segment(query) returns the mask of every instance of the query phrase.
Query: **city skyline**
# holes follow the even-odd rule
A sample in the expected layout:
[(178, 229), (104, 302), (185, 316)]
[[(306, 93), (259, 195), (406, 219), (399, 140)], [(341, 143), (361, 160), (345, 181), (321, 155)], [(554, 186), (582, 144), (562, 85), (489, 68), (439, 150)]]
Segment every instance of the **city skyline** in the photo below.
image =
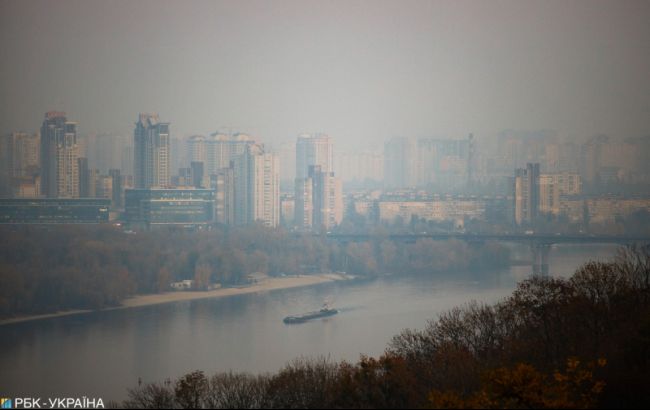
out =
[(650, 397), (645, 391), (650, 369), (650, 0), (0, 0), (0, 285), (0, 353), (1, 408), (77, 407), (94, 408), (648, 408)]

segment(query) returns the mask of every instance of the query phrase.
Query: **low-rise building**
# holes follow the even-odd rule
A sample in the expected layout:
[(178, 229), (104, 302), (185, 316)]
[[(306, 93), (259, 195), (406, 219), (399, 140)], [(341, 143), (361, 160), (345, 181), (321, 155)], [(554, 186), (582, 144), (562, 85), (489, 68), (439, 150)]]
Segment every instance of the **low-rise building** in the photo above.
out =
[(486, 212), (486, 202), (477, 198), (447, 198), (435, 200), (401, 201), (378, 201), (379, 215), (380, 221), (394, 221), (398, 216), (405, 221), (410, 221), (413, 216), (427, 220), (440, 221), (454, 221), (460, 223), (467, 219), (484, 219)]
[(84, 198), (1, 198), (0, 203), (0, 223), (7, 224), (96, 224), (109, 222), (109, 213), (110, 199)]
[(581, 222), (586, 220), (592, 223), (599, 223), (604, 224), (616, 222), (617, 219), (625, 218), (635, 212), (643, 210), (650, 213), (650, 199), (646, 198), (626, 198), (604, 197), (595, 197), (583, 199), (579, 197), (566, 196), (560, 198), (560, 214), (566, 216), (572, 222)]
[(131, 224), (141, 224), (146, 226), (159, 225), (175, 225), (192, 226), (207, 225), (214, 222), (214, 211), (215, 195), (214, 190), (206, 189), (127, 189), (125, 193), (125, 220)]

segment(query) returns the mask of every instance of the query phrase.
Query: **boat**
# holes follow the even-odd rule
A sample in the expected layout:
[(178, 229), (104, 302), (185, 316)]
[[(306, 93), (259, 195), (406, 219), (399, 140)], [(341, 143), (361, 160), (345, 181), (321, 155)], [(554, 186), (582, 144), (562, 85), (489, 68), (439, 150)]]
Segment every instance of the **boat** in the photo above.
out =
[(319, 318), (332, 316), (337, 314), (339, 310), (331, 308), (326, 304), (320, 310), (306, 313), (300, 315), (294, 316), (288, 316), (283, 319), (284, 324), (296, 324), (303, 323), (310, 320)]

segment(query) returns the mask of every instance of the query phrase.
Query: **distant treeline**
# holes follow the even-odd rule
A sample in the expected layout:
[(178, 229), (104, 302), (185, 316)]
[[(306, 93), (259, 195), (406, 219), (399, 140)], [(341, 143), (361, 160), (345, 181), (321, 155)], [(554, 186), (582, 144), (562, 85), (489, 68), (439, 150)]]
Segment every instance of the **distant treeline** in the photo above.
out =
[(389, 241), (385, 236), (377, 235), (367, 242), (343, 244), (310, 234), (299, 235), (282, 230), (256, 226), (235, 229), (192, 232), (180, 229), (160, 229), (150, 232), (128, 233), (111, 226), (0, 226), (0, 317), (51, 312), (72, 309), (97, 309), (117, 305), (130, 295), (166, 292), (172, 282), (187, 279), (194, 280), (195, 289), (205, 289), (212, 283), (229, 285), (245, 283), (249, 274), (259, 272), (271, 275), (286, 275), (341, 271), (358, 275), (405, 274), (424, 274), (477, 267), (499, 267), (509, 263), (508, 249), (494, 243), (470, 246), (460, 241), (437, 242), (425, 239), (409, 244)]
[(591, 262), (580, 267), (570, 279), (535, 277), (521, 282), (509, 298), (495, 305), (472, 303), (450, 310), (428, 324), (424, 330), (406, 330), (394, 338), (380, 358), (361, 357), (357, 363), (336, 363), (323, 359), (298, 359), (274, 374), (219, 373), (208, 377), (200, 370), (163, 383), (144, 384), (129, 390), (129, 399), (118, 405), (128, 408), (649, 408), (650, 393), (647, 384), (650, 379), (650, 247), (623, 249), (613, 263)]

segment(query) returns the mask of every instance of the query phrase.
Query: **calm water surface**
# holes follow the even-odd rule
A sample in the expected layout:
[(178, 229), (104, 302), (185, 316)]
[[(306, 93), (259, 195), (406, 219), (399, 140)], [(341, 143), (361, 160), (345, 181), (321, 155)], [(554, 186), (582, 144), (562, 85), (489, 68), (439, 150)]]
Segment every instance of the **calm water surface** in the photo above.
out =
[[(284, 290), (218, 299), (208, 299), (105, 312), (100, 312), (0, 326), (0, 397), (79, 397), (83, 396), (117, 400), (125, 398), (126, 388), (136, 386), (139, 378), (146, 382), (176, 377), (197, 369), (210, 373), (229, 370), (255, 372), (276, 371), (291, 359), (301, 356), (325, 356), (335, 360), (357, 361), (360, 354), (380, 355), (391, 338), (405, 328), (423, 328), (427, 320), (435, 318), (440, 312), (473, 300), (492, 303), (509, 295), (519, 281), (529, 276), (531, 269), (527, 266), (515, 266), (504, 270), (439, 274), (427, 278), (394, 277), (359, 283), (330, 283), (307, 288)], [(550, 255), (550, 269), (553, 276), (568, 276), (581, 264), (590, 259), (607, 259), (614, 254), (616, 247), (607, 245), (559, 245), (552, 248)], [(286, 325), (281, 321), (285, 316), (318, 309), (326, 298), (341, 312), (336, 316), (299, 325)]]

